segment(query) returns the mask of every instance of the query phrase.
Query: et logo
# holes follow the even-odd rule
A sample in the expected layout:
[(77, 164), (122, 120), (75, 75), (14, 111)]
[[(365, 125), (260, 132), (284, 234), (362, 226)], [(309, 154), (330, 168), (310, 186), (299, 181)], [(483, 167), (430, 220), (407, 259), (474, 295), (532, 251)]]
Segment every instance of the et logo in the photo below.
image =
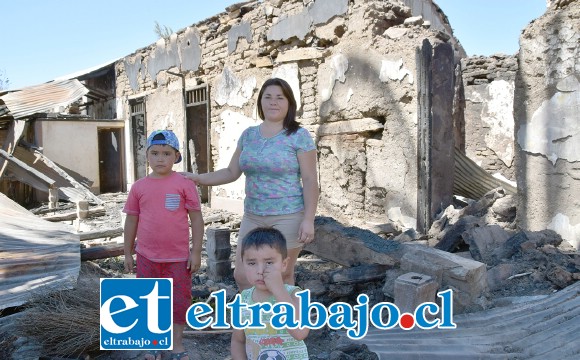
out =
[(172, 339), (173, 331), (172, 324), (173, 304), (172, 299), (173, 279), (157, 278), (109, 278), (100, 280), (100, 350), (169, 350), (173, 348)]

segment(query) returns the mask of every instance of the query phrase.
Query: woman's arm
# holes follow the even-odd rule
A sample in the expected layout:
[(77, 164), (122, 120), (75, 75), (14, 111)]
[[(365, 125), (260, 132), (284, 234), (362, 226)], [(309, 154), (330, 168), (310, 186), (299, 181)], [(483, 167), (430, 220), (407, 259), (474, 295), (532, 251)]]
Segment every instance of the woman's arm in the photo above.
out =
[(191, 224), (192, 242), (192, 246), (190, 250), (190, 254), (187, 267), (192, 273), (198, 271), (201, 265), (201, 255), (203, 238), (204, 230), (204, 224), (203, 217), (201, 211), (197, 211), (189, 210), (188, 213)]
[(238, 147), (234, 153), (227, 168), (225, 168), (212, 172), (200, 174), (191, 173), (187, 172), (182, 173), (185, 177), (193, 181), (199, 185), (205, 185), (209, 186), (220, 185), (230, 183), (236, 180), (241, 176), (242, 172), (239, 165), (239, 160), (241, 152), (241, 149)]
[(314, 220), (319, 197), (318, 180), (316, 161), (317, 150), (311, 150), (311, 151), (299, 153), (298, 157), (303, 187), (304, 209), (304, 219), (300, 226), (299, 233), (299, 242), (306, 244), (314, 240)]

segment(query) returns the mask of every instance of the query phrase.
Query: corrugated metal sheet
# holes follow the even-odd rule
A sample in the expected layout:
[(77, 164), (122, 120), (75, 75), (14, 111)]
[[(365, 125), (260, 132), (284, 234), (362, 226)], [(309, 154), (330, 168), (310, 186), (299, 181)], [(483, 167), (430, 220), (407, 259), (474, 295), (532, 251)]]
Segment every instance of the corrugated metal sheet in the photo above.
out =
[(81, 82), (76, 79), (51, 82), (24, 88), (0, 96), (10, 113), (15, 119), (19, 119), (27, 117), (37, 113), (51, 112), (56, 108), (69, 105), (88, 93), (89, 91)]
[(0, 193), (0, 310), (8, 307), (17, 306), (25, 303), (29, 300), (46, 292), (72, 288), (76, 282), (80, 268), (80, 238), (78, 234), (74, 234), (72, 228), (60, 223), (52, 223), (39, 218)]
[(484, 311), (453, 316), (453, 322), (457, 325), (456, 329), (438, 329), (424, 330), (416, 326), (409, 331), (398, 327), (386, 330), (370, 326), (366, 336), (356, 342), (366, 344), (371, 352), (375, 352), (379, 359), (399, 360), (418, 359), (440, 360), (457, 359), (527, 359), (546, 360), (577, 359), (580, 352), (580, 343), (577, 338), (580, 331), (580, 281), (540, 300), (516, 303), (509, 306), (495, 308)]

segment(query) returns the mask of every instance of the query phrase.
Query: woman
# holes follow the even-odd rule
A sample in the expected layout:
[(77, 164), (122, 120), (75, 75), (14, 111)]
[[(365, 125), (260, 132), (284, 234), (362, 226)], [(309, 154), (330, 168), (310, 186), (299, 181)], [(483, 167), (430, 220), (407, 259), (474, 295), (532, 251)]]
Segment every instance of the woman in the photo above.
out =
[[(284, 283), (294, 285), (294, 270), (297, 259), (302, 247), (314, 240), (314, 220), (318, 199), (318, 188), (316, 164), (316, 148), (308, 131), (300, 126), (296, 119), (297, 104), (290, 86), (286, 81), (278, 78), (271, 78), (264, 83), (258, 95), (258, 115), (263, 121), (260, 125), (247, 128), (241, 135), (236, 149), (227, 168), (204, 174), (185, 174), (188, 178), (202, 185), (220, 185), (235, 181), (244, 173), (246, 178), (245, 189), (244, 212), (239, 233), (239, 243), (252, 230), (259, 227), (272, 227), (281, 231), (287, 240), (288, 254), (288, 269), (282, 274)], [(250, 285), (242, 269), (242, 263), (240, 254), (241, 246), (237, 246), (234, 275), (239, 290), (248, 289)]]

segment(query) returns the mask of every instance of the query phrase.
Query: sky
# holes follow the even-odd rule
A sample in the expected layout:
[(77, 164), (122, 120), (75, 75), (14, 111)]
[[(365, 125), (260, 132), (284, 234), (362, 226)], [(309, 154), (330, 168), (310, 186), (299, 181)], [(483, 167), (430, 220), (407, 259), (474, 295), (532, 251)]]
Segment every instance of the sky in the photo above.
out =
[[(0, 48), (0, 79), (8, 80), (10, 90), (46, 82), (56, 78), (104, 64), (133, 53), (138, 49), (153, 44), (159, 38), (155, 32), (155, 22), (177, 31), (224, 11), (226, 7), (242, 1), (219, 0), (102, 0), (97, 2), (82, 0), (0, 0), (2, 15), (0, 26), (2, 41)], [(511, 55), (517, 52), (520, 33), (530, 21), (542, 15), (546, 9), (546, 0), (435, 0), (447, 16), (456, 36), (469, 56), (502, 53)]]

